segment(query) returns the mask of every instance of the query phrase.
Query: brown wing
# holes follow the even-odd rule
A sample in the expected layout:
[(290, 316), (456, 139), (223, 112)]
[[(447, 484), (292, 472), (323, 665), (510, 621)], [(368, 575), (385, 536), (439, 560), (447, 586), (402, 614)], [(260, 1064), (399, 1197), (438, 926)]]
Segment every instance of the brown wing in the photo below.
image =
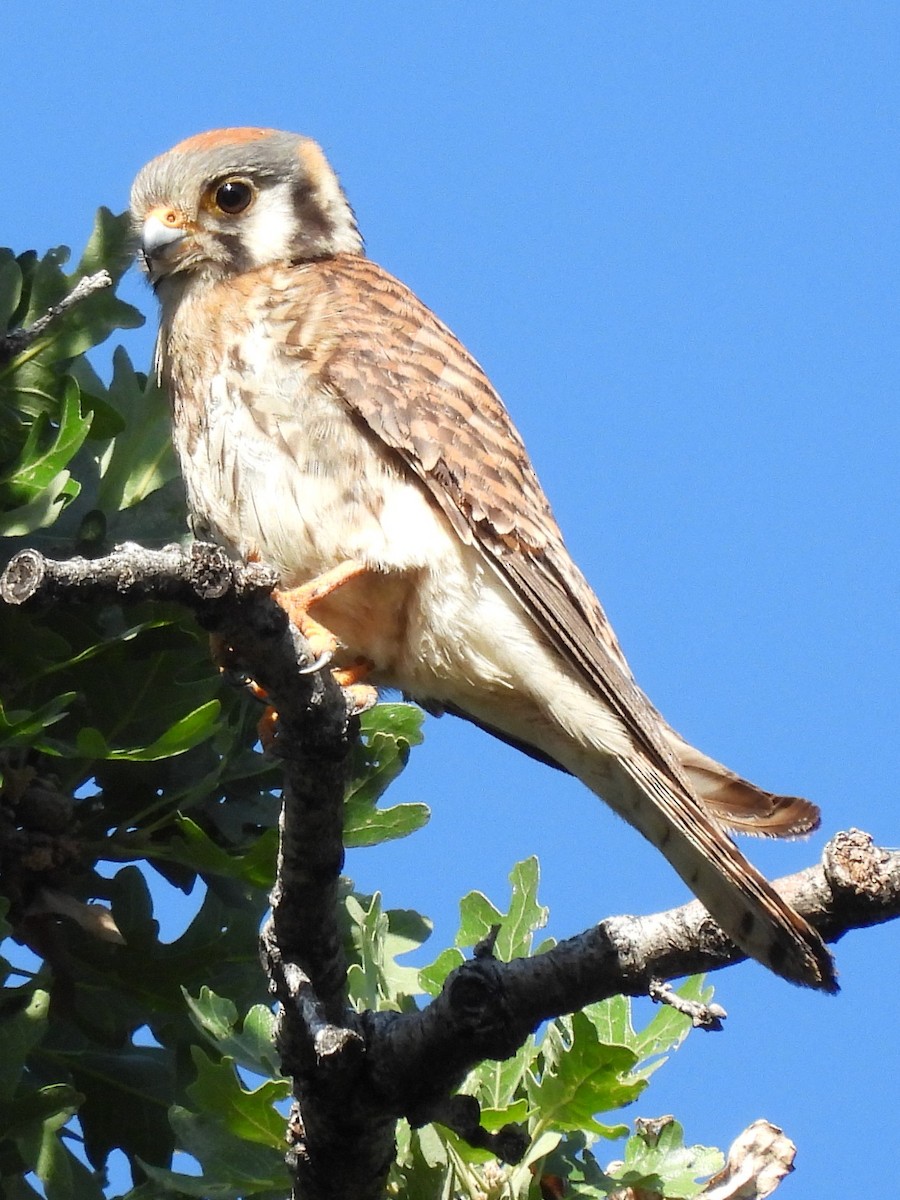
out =
[[(633, 822), (662, 850), (735, 941), (786, 978), (836, 991), (833, 963), (818, 936), (741, 855), (715, 823), (702, 819), (698, 802), (660, 718), (634, 682), (598, 601), (570, 558), (521, 441), (482, 370), (444, 325), (402, 285), (364, 258), (344, 257), (298, 266), (294, 305), (285, 296), (274, 319), (294, 322), (285, 341), (306, 359), (308, 369), (359, 417), (361, 430), (391, 449), (424, 486), (465, 543), (476, 545), (563, 657), (620, 717), (642, 751), (621, 764), (639, 794), (652, 799), (665, 819), (665, 835)], [(319, 324), (320, 338), (304, 336), (302, 327)]]
[[(407, 288), (367, 258), (343, 255), (296, 267), (299, 297), (295, 326), (285, 341), (307, 359), (309, 309), (330, 329), (326, 345), (320, 344), (311, 363), (323, 383), (337, 393), (380, 441), (397, 453), (409, 470), (421, 480), (463, 541), (480, 546), (491, 564), (559, 651), (621, 718), (635, 738), (670, 777), (687, 787), (681, 767), (660, 731), (658, 715), (634, 681), (601, 605), (567, 552), (560, 532), (521, 439), (481, 367), (444, 324)], [(279, 320), (287, 315), (281, 303)]]

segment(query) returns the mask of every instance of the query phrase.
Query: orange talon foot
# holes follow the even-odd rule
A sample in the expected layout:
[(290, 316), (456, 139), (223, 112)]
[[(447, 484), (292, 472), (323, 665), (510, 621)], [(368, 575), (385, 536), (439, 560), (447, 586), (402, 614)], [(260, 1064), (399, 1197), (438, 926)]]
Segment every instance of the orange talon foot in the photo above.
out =
[(332, 670), (332, 677), (344, 691), (350, 705), (351, 715), (358, 715), (372, 707), (378, 702), (377, 688), (362, 682), (370, 673), (374, 665), (369, 659), (359, 658), (349, 667)]
[(245, 673), (238, 660), (233, 647), (218, 634), (211, 634), (209, 639), (211, 657), (220, 674), (227, 676), (230, 683), (245, 688), (253, 698), (265, 703), (268, 699), (268, 693), (261, 686)]
[(365, 573), (367, 568), (353, 561), (347, 561), (298, 587), (284, 590), (276, 589), (272, 594), (273, 599), (281, 606), (291, 621), (309, 642), (315, 659), (333, 657), (339, 642), (333, 633), (310, 615), (309, 609), (315, 604), (329, 596), (343, 585)]
[(247, 676), (244, 681), (244, 685), (251, 696), (255, 699), (265, 703), (268, 699), (268, 694), (263, 687)]
[(333, 670), (332, 675), (336, 682), (343, 688), (347, 689), (354, 685), (359, 683), (367, 678), (374, 666), (373, 662), (364, 658), (359, 658), (349, 666)]
[(343, 688), (348, 703), (351, 716), (357, 716), (371, 708), (378, 702), (378, 693), (376, 688), (371, 685), (358, 683)]
[(220, 633), (210, 633), (209, 638), (210, 655), (214, 664), (221, 673), (225, 674), (236, 670), (236, 659), (234, 649), (224, 638)]
[(277, 737), (278, 712), (271, 706), (267, 706), (262, 716), (257, 723), (257, 734), (264, 751), (269, 752), (274, 745)]
[(285, 592), (275, 590), (272, 594), (273, 598), (285, 612), (291, 622), (308, 641), (314, 660), (323, 659), (327, 662), (335, 653), (338, 647), (338, 641), (334, 634), (322, 624), (313, 619), (301, 601), (297, 601), (295, 591)]
[[(366, 573), (368, 568), (351, 560), (342, 563), (303, 585), (290, 589), (275, 589), (271, 596), (308, 642), (315, 661), (312, 670), (326, 665), (338, 650), (338, 639), (329, 629), (310, 615), (309, 609), (348, 582)], [(351, 665), (331, 672), (336, 681), (346, 692), (353, 715), (367, 710), (377, 702), (378, 694), (374, 687), (362, 683), (375, 664), (361, 657)], [(276, 739), (277, 712), (268, 705), (256, 728), (263, 748), (270, 751)], [(214, 635), (211, 641), (213, 657), (222, 672), (239, 670), (232, 648), (220, 637)], [(253, 696), (263, 702), (267, 701), (267, 692), (251, 679), (244, 677), (243, 682)]]

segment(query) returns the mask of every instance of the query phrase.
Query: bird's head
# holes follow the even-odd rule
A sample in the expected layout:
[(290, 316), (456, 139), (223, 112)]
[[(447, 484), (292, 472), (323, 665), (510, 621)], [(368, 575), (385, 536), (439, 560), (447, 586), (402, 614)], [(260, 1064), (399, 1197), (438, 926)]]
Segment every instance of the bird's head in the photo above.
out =
[(138, 174), (131, 191), (131, 212), (146, 270), (154, 288), (169, 277), (199, 275), (213, 279), (268, 265), (327, 258), (339, 252), (360, 253), (363, 247), (355, 219), (336, 176), (316, 142), (302, 136), (262, 128), (232, 128), (200, 134), (182, 142), (146, 165)]

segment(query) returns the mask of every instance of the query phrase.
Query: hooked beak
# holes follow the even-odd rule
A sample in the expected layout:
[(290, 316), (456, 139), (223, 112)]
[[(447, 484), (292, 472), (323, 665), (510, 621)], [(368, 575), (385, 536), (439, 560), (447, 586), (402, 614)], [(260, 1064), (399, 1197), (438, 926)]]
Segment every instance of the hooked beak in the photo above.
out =
[(152, 210), (144, 220), (141, 230), (141, 247), (146, 267), (152, 279), (161, 274), (159, 267), (172, 256), (172, 252), (185, 238), (189, 232), (183, 217), (170, 208), (160, 208)]

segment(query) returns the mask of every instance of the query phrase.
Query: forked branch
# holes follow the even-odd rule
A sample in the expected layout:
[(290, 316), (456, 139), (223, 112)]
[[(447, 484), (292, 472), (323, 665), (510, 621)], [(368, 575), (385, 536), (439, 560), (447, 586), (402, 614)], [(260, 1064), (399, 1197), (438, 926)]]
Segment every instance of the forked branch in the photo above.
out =
[[(346, 1004), (346, 969), (338, 923), (338, 883), (344, 857), (341, 840), (345, 759), (355, 731), (342, 693), (327, 670), (315, 669), (305, 643), (269, 595), (277, 580), (265, 567), (234, 563), (217, 547), (198, 544), (150, 551), (129, 543), (103, 558), (54, 561), (30, 549), (17, 554), (0, 577), (0, 596), (7, 604), (129, 601), (156, 597), (183, 603), (232, 647), (243, 666), (269, 695), (280, 716), (275, 751), (283, 765), (284, 783), (278, 875), (272, 895), (272, 915), (261, 936), (263, 961), (280, 1006), (279, 1043), (284, 1071), (293, 1078), (296, 1101), (289, 1130), (296, 1200), (378, 1200), (394, 1152), (394, 1125), (401, 1115), (415, 1125), (434, 1120), (447, 1122), (465, 1137), (514, 1159), (523, 1145), (513, 1129), (502, 1131), (488, 1143), (470, 1104), (452, 1098), (468, 1071), (482, 1060), (510, 1058), (541, 1022), (618, 993), (662, 993), (661, 981), (726, 966), (743, 958), (698, 902), (652, 916), (615, 916), (535, 957), (502, 964), (486, 950), (450, 974), (440, 995), (415, 1013), (354, 1013)], [(900, 853), (875, 848), (869, 835), (853, 830), (831, 839), (819, 864), (775, 883), (778, 889), (830, 942), (851, 930), (900, 916)], [(693, 1014), (701, 1024), (721, 1018), (721, 1012)]]

